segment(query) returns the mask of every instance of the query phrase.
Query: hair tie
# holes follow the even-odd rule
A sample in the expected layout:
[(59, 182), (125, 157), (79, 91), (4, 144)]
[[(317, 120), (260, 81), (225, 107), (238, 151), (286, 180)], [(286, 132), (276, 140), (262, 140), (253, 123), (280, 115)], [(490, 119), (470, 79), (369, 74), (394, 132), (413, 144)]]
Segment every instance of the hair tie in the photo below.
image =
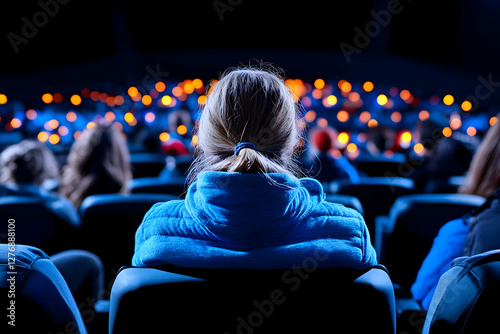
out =
[(235, 147), (234, 151), (234, 155), (238, 155), (241, 150), (241, 149), (245, 148), (249, 148), (254, 150), (257, 151), (259, 150), (257, 148), (253, 143), (249, 142), (239, 142)]

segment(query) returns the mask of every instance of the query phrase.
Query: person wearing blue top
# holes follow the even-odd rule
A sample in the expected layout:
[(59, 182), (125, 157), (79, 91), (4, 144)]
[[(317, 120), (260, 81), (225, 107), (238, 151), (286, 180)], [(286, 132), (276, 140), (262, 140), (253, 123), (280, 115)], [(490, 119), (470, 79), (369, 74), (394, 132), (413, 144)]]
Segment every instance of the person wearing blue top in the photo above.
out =
[(190, 184), (185, 199), (155, 204), (145, 216), (135, 235), (135, 251), (131, 265), (144, 267), (168, 264), (184, 267), (215, 268), (287, 268), (298, 266), (368, 268), (378, 263), (364, 219), (359, 213), (340, 204), (326, 202), (322, 185), (312, 178), (298, 178), (299, 169), (295, 163), (301, 134), (297, 126), (297, 106), (290, 91), (275, 68), (263, 64), (259, 68), (247, 67), (227, 70), (209, 93), (197, 129), (198, 141), (196, 156), (188, 175)]

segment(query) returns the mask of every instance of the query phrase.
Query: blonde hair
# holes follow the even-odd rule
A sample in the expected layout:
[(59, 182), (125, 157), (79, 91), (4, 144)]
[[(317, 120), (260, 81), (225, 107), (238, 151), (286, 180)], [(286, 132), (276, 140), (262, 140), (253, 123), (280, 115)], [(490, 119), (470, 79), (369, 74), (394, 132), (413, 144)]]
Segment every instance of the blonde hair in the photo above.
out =
[(85, 129), (72, 146), (69, 154), (67, 163), (63, 169), (60, 187), (60, 193), (72, 201), (76, 207), (79, 207), (85, 197), (96, 194), (116, 193), (119, 192), (124, 193), (128, 192), (128, 188), (127, 183), (132, 177), (129, 151), (122, 133), (116, 126), (109, 124), (99, 123), (91, 129)]
[[(247, 67), (226, 70), (207, 97), (197, 129), (198, 143), (196, 151), (196, 157), (189, 170), (189, 181), (193, 182), (200, 171), (215, 171), (253, 173), (285, 173), (298, 176), (299, 170), (294, 158), (295, 149), (298, 145), (301, 134), (296, 124), (298, 112), (298, 108), (290, 90), (278, 74), (276, 69), (267, 65), (259, 68)], [(244, 148), (235, 156), (234, 152), (235, 146), (240, 142), (251, 142), (258, 149)]]
[(459, 193), (480, 195), (480, 196), (487, 197), (491, 196), (500, 185), (500, 125), (498, 122), (489, 129), (473, 157), (470, 167), (466, 175), (466, 182), (458, 190)]

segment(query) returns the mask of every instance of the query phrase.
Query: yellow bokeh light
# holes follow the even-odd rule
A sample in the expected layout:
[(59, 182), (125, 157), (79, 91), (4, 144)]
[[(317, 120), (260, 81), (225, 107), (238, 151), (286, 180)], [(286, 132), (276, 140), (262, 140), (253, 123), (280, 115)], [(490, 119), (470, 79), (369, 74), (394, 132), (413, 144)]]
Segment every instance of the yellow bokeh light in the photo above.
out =
[(402, 90), (399, 95), (402, 100), (406, 100), (410, 98), (411, 97), (411, 93), (408, 90), (404, 89), (406, 90)]
[(49, 138), (49, 134), (47, 132), (43, 131), (41, 132), (37, 135), (37, 139), (41, 142), (46, 142)]
[(46, 129), (50, 131), (51, 130), (56, 129), (59, 125), (59, 121), (55, 119), (50, 119), (52, 120), (47, 121), (44, 126), (45, 128)]
[(401, 137), (401, 141), (407, 143), (411, 142), (412, 138), (412, 136), (410, 132), (408, 131), (406, 131), (402, 133)]
[(51, 103), (53, 101), (53, 97), (52, 94), (48, 93), (46, 93), (42, 95), (42, 101), (47, 104)]
[(96, 123), (91, 121), (87, 123), (86, 127), (87, 129), (91, 129), (95, 127), (96, 125)]
[(341, 122), (347, 122), (349, 120), (350, 116), (348, 112), (344, 110), (342, 110), (337, 113), (337, 119)]
[(196, 89), (201, 89), (199, 88), (203, 87), (203, 81), (200, 79), (197, 78), (192, 81), (193, 88), (194, 87)]
[(377, 103), (382, 106), (386, 104), (387, 104), (388, 100), (387, 96), (383, 94), (379, 94), (381, 95), (378, 95), (377, 99)]
[(162, 82), (157, 82), (155, 85), (155, 87), (156, 91), (161, 93), (162, 92), (166, 89), (166, 85)]
[(149, 95), (144, 95), (142, 98), (142, 103), (147, 106), (151, 104), (152, 102), (152, 97)]
[(452, 95), (448, 94), (443, 97), (443, 102), (444, 104), (449, 106), (449, 105), (453, 104), (454, 100), (454, 97)]
[(199, 103), (197, 104), (204, 105), (206, 102), (206, 96), (204, 95), (200, 95), (198, 98), (197, 102)]
[(128, 88), (127, 92), (129, 96), (133, 98), (134, 97), (139, 94), (139, 92), (137, 88), (133, 86), (132, 86)]
[(165, 132), (162, 132), (159, 136), (160, 141), (165, 142), (169, 140), (170, 138), (170, 137), (169, 133)]
[(135, 120), (135, 116), (130, 112), (127, 112), (124, 116), (124, 120), (128, 123), (130, 123), (134, 121)]
[(402, 119), (402, 114), (400, 112), (396, 111), (394, 111), (391, 115), (391, 120), (395, 123), (399, 123)]
[(418, 143), (414, 145), (413, 149), (416, 154), (421, 156), (422, 155), (424, 154), (425, 149), (423, 145), (424, 144)]
[(50, 143), (54, 145), (58, 143), (59, 143), (60, 139), (59, 135), (55, 134), (51, 134), (48, 139), (49, 143)]
[(379, 126), (378, 125), (378, 121), (374, 119), (370, 119), (367, 124), (369, 128), (370, 127), (371, 128)]
[(466, 100), (467, 101), (463, 101), (461, 105), (462, 110), (466, 112), (471, 110), (472, 108), (472, 104), (471, 102)]
[(172, 102), (172, 98), (168, 95), (166, 95), (162, 97), (161, 101), (163, 105), (167, 106)]
[(489, 122), (490, 126), (492, 126), (497, 123), (498, 119), (496, 116), (494, 116), (490, 118)]
[(4, 94), (0, 94), (0, 104), (2, 104), (2, 105), (7, 103), (8, 99), (6, 95)]
[(314, 87), (318, 89), (323, 89), (325, 86), (325, 81), (323, 79), (319, 78), (314, 81)]
[(477, 129), (475, 127), (471, 126), (467, 128), (466, 132), (470, 137), (471, 135), (471, 137), (476, 135), (477, 133)]
[(366, 81), (363, 85), (363, 89), (367, 92), (371, 92), (374, 88), (374, 84), (370, 81)]
[(352, 90), (352, 86), (349, 82), (345, 81), (344, 80), (340, 86), (340, 90), (345, 93), (347, 93), (351, 91)]
[(17, 118), (13, 118), (10, 123), (11, 127), (15, 129), (21, 127), (22, 123), (22, 121), (21, 120)]
[(186, 126), (181, 124), (177, 128), (177, 133), (181, 135), (185, 135), (187, 132), (187, 128)]
[(195, 88), (194, 87), (192, 83), (191, 82), (187, 82), (184, 86), (183, 89), (186, 94), (190, 94), (193, 93)]
[(347, 149), (348, 152), (352, 153), (356, 152), (357, 148), (357, 145), (355, 143), (352, 143), (348, 144), (346, 149)]
[(345, 132), (340, 132), (342, 133), (339, 133), (337, 138), (338, 142), (342, 144), (346, 144), (349, 140), (350, 139), (349, 135)]
[(453, 132), (451, 128), (450, 127), (446, 127), (444, 128), (443, 128), (442, 132), (445, 137), (449, 137), (451, 136)]
[(333, 105), (337, 104), (338, 99), (337, 98), (335, 95), (329, 95), (327, 98), (327, 103), (331, 106), (335, 106)]
[(198, 138), (196, 134), (192, 136), (191, 144), (192, 146), (196, 146), (198, 143)]
[(82, 101), (81, 97), (77, 94), (75, 94), (70, 97), (70, 102), (74, 105), (76, 106), (81, 104)]

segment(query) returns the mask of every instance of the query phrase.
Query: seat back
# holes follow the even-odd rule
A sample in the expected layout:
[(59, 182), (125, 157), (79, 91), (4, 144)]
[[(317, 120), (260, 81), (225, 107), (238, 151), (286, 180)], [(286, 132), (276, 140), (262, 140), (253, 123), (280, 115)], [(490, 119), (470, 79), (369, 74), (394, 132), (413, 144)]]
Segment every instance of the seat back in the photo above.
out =
[(148, 193), (169, 194), (179, 196), (177, 197), (182, 198), (186, 190), (186, 177), (145, 177), (131, 180), (129, 185), (131, 193)]
[(396, 199), (400, 196), (410, 194), (414, 192), (415, 186), (413, 180), (407, 178), (395, 177), (362, 177), (358, 182), (354, 183), (347, 180), (338, 181), (331, 184), (331, 191), (334, 193), (352, 196), (358, 198), (362, 205), (364, 212), (364, 217), (371, 236), (375, 236), (374, 229), (374, 220), (375, 216), (388, 214), (390, 208)]
[(137, 152), (131, 154), (130, 159), (131, 166), (133, 175), (133, 178), (150, 177), (154, 177), (158, 176), (166, 165), (166, 158), (164, 154), (159, 153)]
[[(23, 244), (28, 244), (43, 249), (50, 254), (67, 249), (74, 240), (78, 228), (71, 225), (60, 218), (45, 205), (43, 199), (39, 197), (19, 196), (4, 196), (0, 198), (0, 216), (6, 223), (8, 219), (15, 219), (16, 243)], [(7, 241), (8, 224), (3, 222), (0, 226), (0, 242)]]
[(44, 252), (37, 248), (18, 244), (13, 248), (7, 244), (0, 244), (0, 292), (3, 297), (2, 309), (7, 312), (0, 326), (2, 334), (15, 332), (24, 333), (87, 333), (86, 328), (75, 301), (68, 286), (60, 273)]
[(171, 328), (180, 328), (187, 333), (311, 333), (348, 328), (350, 333), (366, 333), (370, 332), (395, 333), (395, 308), (394, 293), (390, 279), (384, 267), (378, 266), (365, 270), (322, 268), (266, 269), (206, 269), (182, 268), (182, 274), (175, 273), (179, 268), (164, 270), (149, 268), (125, 268), (119, 274), (112, 289), (110, 311), (109, 333), (150, 332), (167, 331)]
[(399, 197), (391, 209), (389, 217), (392, 233), (388, 233), (386, 237), (386, 245), (381, 247), (386, 251), (378, 258), (390, 271), (392, 280), (399, 284), (405, 289), (409, 288), (415, 279), (420, 266), (431, 247), (434, 239), (442, 225), (449, 221), (460, 217), (483, 204), (485, 199), (479, 196), (460, 194), (416, 194)]
[(495, 250), (468, 257), (457, 258), (452, 264), (452, 268), (442, 275), (439, 282), (429, 308), (424, 326), (423, 333), (488, 333), (498, 331), (498, 314), (500, 314), (500, 261), (500, 250)]
[(134, 250), (135, 232), (142, 221), (145, 214), (155, 203), (178, 199), (176, 196), (163, 194), (133, 194), (129, 195), (115, 194), (102, 194), (87, 197), (82, 203), (79, 210), (82, 220), (81, 235), (79, 239), (78, 248), (84, 249), (97, 255), (103, 262), (105, 269), (105, 282), (109, 282), (115, 275), (121, 266), (130, 265)]
[(370, 155), (366, 154), (360, 154), (357, 158), (353, 160), (353, 164), (357, 170), (369, 176), (382, 177), (398, 177), (403, 176), (401, 172), (407, 170), (401, 166), (405, 163), (406, 159), (405, 155), (400, 153), (395, 153), (391, 156), (387, 156), (382, 154), (377, 156)]

